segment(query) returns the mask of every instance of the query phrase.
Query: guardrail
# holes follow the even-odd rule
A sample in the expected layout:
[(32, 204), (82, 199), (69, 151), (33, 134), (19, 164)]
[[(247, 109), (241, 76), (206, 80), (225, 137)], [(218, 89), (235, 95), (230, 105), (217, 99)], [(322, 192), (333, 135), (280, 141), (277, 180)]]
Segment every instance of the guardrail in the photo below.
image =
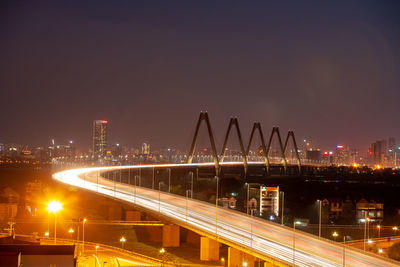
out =
[[(129, 257), (133, 257), (143, 259), (150, 262), (151, 264), (155, 264), (157, 266), (194, 266), (191, 264), (184, 264), (168, 261), (158, 259), (135, 252), (117, 247), (112, 246), (101, 243), (97, 243), (85, 241), (85, 245), (103, 248), (105, 248), (109, 250), (116, 251)], [(61, 238), (57, 238), (57, 244), (61, 244), (76, 245), (83, 246), (83, 241), (70, 239)], [(38, 237), (41, 244), (43, 240), (53, 244), (54, 242), (54, 238), (46, 237)], [(20, 237), (31, 238), (36, 239), (34, 235), (17, 234), (14, 236)], [(9, 236), (8, 233), (0, 233), (0, 235)]]

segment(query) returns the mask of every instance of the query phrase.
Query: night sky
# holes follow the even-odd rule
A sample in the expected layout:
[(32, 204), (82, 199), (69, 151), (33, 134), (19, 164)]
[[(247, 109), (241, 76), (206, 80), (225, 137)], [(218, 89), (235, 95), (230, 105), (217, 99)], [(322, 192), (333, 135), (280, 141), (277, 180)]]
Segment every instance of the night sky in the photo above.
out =
[(299, 139), (311, 138), (315, 144), (327, 149), (343, 142), (364, 151), (372, 141), (393, 136), (400, 140), (399, 108), (400, 104), (400, 1), (284, 1), (195, 1), (2, 1), (0, 5), (0, 142), (9, 142), (46, 145), (52, 137), (60, 144), (72, 139), (80, 146), (88, 148), (91, 141), (91, 128), (93, 119), (106, 119), (110, 121), (109, 127), (110, 141), (138, 147), (145, 139), (155, 147), (169, 147), (188, 148), (199, 112), (207, 109), (220, 145), (230, 116), (238, 116), (246, 143), (253, 121), (261, 121), (266, 136), (274, 125), (280, 126), (283, 131), (294, 130)]

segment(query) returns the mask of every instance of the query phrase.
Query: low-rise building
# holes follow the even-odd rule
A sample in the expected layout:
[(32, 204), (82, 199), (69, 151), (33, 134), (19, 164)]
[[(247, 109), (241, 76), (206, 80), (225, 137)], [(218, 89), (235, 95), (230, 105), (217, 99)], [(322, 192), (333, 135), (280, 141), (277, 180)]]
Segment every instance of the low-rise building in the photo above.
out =
[(9, 187), (4, 187), (0, 192), (0, 221), (4, 221), (8, 220), (13, 219), (17, 216), (18, 207), (19, 199), (20, 199), (19, 194)]
[(368, 201), (364, 198), (361, 198), (356, 204), (356, 217), (358, 222), (363, 222), (367, 217), (372, 222), (382, 222), (384, 217), (384, 204), (375, 202), (374, 200)]

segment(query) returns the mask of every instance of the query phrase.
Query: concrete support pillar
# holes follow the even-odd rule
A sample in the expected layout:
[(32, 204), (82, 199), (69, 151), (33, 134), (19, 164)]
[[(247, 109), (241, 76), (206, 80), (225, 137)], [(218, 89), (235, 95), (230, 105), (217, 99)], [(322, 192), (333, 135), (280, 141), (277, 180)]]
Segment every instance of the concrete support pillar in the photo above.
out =
[(256, 257), (252, 256), (241, 251), (237, 249), (230, 247), (228, 249), (228, 267), (242, 267), (244, 262), (246, 262), (248, 267), (253, 267), (255, 266), (255, 262), (257, 259)]
[(218, 261), (219, 259), (219, 245), (218, 241), (216, 241), (207, 237), (201, 237), (200, 242), (200, 260), (207, 261)]
[(180, 227), (177, 225), (164, 225), (163, 227), (163, 231), (162, 235), (163, 237), (162, 244), (163, 242), (163, 247), (179, 247), (180, 245)]

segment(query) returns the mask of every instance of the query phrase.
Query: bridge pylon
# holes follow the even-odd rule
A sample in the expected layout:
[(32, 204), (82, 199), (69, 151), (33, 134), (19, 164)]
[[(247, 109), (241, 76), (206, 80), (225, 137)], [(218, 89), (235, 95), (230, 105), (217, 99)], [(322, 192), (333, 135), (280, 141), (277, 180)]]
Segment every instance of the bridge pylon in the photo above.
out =
[(214, 138), (211, 126), (207, 112), (201, 112), (197, 123), (195, 132), (194, 136), (189, 153), (188, 162), (189, 164), (192, 163), (196, 146), (198, 136), (201, 125), (202, 122), (205, 121), (208, 132), (209, 139), (211, 147), (211, 150), (214, 162), (216, 174), (218, 177), (220, 168), (219, 166), (219, 162), (217, 154), (216, 149)]
[(282, 141), (279, 130), (279, 127), (273, 127), (268, 144), (266, 154), (267, 152), (267, 158), (271, 149), (272, 141), (275, 134), (277, 135), (278, 140), (281, 153), (282, 160), (284, 169), (285, 174), (286, 173), (287, 165), (286, 159), (285, 157), (284, 150), (283, 146)]
[(288, 131), (288, 133), (285, 141), (284, 148), (284, 154), (286, 155), (288, 144), (289, 138), (291, 137), (294, 147), (297, 160), (298, 164), (299, 174), (301, 174), (301, 163), (300, 156), (299, 156), (297, 144), (294, 133), (293, 131)]
[(247, 159), (247, 155), (245, 150), (244, 147), (239, 125), (238, 120), (237, 118), (231, 118), (229, 124), (225, 137), (222, 149), (220, 156), (220, 162), (223, 162), (224, 160), (227, 144), (230, 134), (233, 125), (234, 126), (235, 126), (238, 137), (243, 162), (245, 175), (247, 174), (247, 166), (248, 168)]
[(254, 122), (249, 141), (247, 148), (246, 155), (247, 159), (249, 157), (250, 149), (256, 130), (258, 130), (259, 135), (261, 142), (262, 150), (267, 172), (268, 174), (270, 164), (269, 161), (266, 147), (265, 142), (264, 136), (262, 131), (261, 124), (258, 122)]

